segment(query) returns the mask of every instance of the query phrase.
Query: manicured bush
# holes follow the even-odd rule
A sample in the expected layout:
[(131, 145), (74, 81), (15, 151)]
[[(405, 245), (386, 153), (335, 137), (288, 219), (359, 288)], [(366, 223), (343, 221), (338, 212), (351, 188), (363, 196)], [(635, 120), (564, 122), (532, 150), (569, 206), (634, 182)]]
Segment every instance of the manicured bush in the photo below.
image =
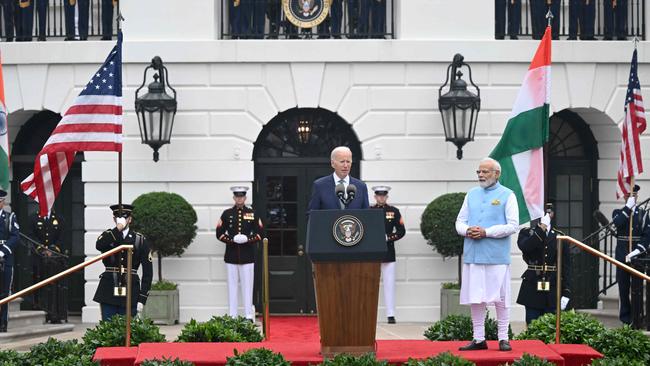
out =
[(226, 364), (228, 366), (289, 366), (292, 364), (285, 360), (281, 353), (273, 353), (271, 350), (263, 348), (258, 348), (256, 349), (251, 349), (243, 353), (239, 353), (235, 348), (233, 357), (228, 357)]
[(461, 273), (461, 256), (463, 252), (463, 242), (464, 238), (458, 235), (455, 228), (456, 219), (465, 197), (465, 193), (449, 193), (440, 196), (433, 200), (426, 208), (421, 217), (420, 230), (428, 245), (431, 245), (443, 258), (458, 257), (458, 279), (460, 279)]
[(624, 357), (613, 358), (605, 357), (605, 358), (593, 360), (591, 364), (593, 366), (647, 366), (647, 364), (641, 361), (631, 361)]
[(633, 329), (627, 324), (620, 328), (609, 329), (602, 333), (589, 345), (611, 359), (622, 358), (630, 362), (639, 361), (646, 365), (650, 364), (650, 339), (640, 331)]
[(514, 361), (511, 366), (555, 366), (555, 364), (549, 361), (540, 358), (536, 356), (524, 353), (521, 358)]
[(388, 362), (384, 360), (383, 361), (377, 360), (373, 354), (366, 354), (362, 356), (357, 357), (345, 354), (339, 354), (332, 359), (328, 359), (318, 365), (325, 366), (389, 366)]
[(151, 290), (158, 291), (166, 291), (173, 290), (177, 289), (177, 284), (174, 283), (169, 281), (163, 280), (162, 281), (158, 281), (152, 284)]
[[(88, 329), (83, 337), (84, 345), (94, 350), (99, 347), (125, 346), (125, 337), (126, 321), (125, 316), (115, 315), (107, 321), (102, 321), (94, 328)], [(166, 342), (165, 336), (161, 334), (158, 326), (154, 325), (150, 319), (144, 319), (137, 317), (131, 319), (131, 345), (136, 346), (142, 343), (147, 343)]]
[(243, 317), (234, 318), (226, 315), (224, 316), (215, 316), (206, 322), (198, 322), (193, 319), (183, 327), (176, 341), (179, 342), (260, 342), (263, 338), (261, 334), (254, 324)]
[[(473, 339), (473, 327), (471, 317), (467, 315), (450, 315), (442, 320), (436, 322), (424, 332), (424, 337), (432, 341), (444, 341), (465, 340), (469, 341)], [(491, 340), (498, 340), (498, 328), (496, 320), (489, 318), (486, 314), (485, 325), (486, 339)], [(509, 338), (513, 339), (513, 334), (509, 325)]]
[[(566, 344), (594, 344), (595, 340), (605, 332), (604, 325), (591, 315), (577, 312), (573, 311), (565, 311), (561, 313), (561, 343)], [(533, 321), (526, 330), (519, 334), (516, 338), (520, 340), (533, 339), (541, 340), (546, 343), (555, 343), (555, 313), (549, 313)]]
[(146, 237), (151, 249), (157, 253), (158, 261), (158, 281), (162, 281), (162, 257), (175, 255), (180, 257), (196, 236), (197, 230), (197, 216), (193, 207), (180, 195), (167, 192), (151, 192), (140, 195), (133, 202), (133, 229), (141, 233)]
[(422, 360), (410, 359), (403, 366), (473, 366), (476, 364), (468, 360), (464, 359), (449, 352), (444, 352), (434, 357), (430, 357), (426, 359)]
[(25, 365), (26, 359), (25, 354), (21, 354), (13, 350), (5, 350), (0, 352), (0, 366), (21, 366)]
[(163, 358), (162, 360), (158, 359), (148, 360), (143, 361), (140, 365), (143, 366), (194, 366), (195, 364), (191, 362), (187, 361), (183, 361), (177, 358), (173, 360), (167, 358)]
[(90, 348), (77, 342), (77, 340), (61, 341), (54, 338), (49, 338), (46, 342), (35, 345), (30, 349), (29, 353), (24, 356), (24, 363), (21, 365), (43, 365), (62, 366), (66, 365), (85, 366), (98, 365), (92, 361), (92, 356), (94, 352), (94, 348)]

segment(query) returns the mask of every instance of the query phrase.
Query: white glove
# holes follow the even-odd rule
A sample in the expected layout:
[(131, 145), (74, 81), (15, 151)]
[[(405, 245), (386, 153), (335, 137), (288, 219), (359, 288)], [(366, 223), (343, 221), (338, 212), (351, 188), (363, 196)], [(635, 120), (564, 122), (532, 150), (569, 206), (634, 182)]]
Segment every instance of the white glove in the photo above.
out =
[(0, 252), (0, 258), (4, 257), (5, 255), (5, 253), (1, 251)]
[(385, 239), (387, 243), (388, 241), (388, 235), (385, 235)]
[(125, 228), (126, 224), (126, 219), (123, 217), (119, 217), (116, 219), (116, 223), (118, 230), (122, 231)]
[(562, 296), (560, 300), (560, 306), (561, 310), (565, 310), (570, 300), (568, 297)]
[(627, 207), (631, 209), (635, 206), (636, 202), (636, 200), (634, 196), (630, 195), (631, 196), (627, 199), (626, 206)]
[(547, 233), (550, 231), (551, 227), (551, 219), (549, 214), (547, 212), (541, 219), (540, 223), (545, 225)]
[(634, 250), (627, 255), (626, 254), (625, 261), (626, 263), (630, 263), (632, 259), (642, 253), (641, 250), (637, 249), (634, 249)]
[(233, 241), (238, 244), (242, 244), (248, 242), (248, 239), (246, 235), (240, 234), (238, 234), (233, 237)]
[(137, 305), (137, 313), (140, 314), (142, 313), (144, 306), (142, 303), (138, 302)]

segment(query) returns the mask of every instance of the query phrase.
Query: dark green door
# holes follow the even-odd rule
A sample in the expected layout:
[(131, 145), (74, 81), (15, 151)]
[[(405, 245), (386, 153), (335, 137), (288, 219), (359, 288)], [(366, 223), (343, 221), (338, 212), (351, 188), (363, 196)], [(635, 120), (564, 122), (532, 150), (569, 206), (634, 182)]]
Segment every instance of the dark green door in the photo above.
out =
[[(311, 264), (305, 254), (306, 220), (306, 212), (314, 179), (332, 173), (328, 164), (316, 165), (279, 165), (258, 165), (254, 205), (257, 213), (264, 223), (266, 236), (269, 240), (269, 273), (270, 313), (312, 313), (316, 312), (313, 283), (311, 273)], [(258, 261), (258, 267), (261, 273), (261, 261)]]

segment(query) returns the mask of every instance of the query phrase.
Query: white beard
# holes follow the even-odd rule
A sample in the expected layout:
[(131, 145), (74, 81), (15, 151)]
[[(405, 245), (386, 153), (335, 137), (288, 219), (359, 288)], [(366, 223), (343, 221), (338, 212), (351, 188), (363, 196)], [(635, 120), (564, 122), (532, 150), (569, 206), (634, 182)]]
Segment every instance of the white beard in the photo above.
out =
[(486, 188), (490, 187), (496, 183), (496, 179), (489, 179), (482, 182), (480, 180), (479, 183), (480, 187), (485, 189)]

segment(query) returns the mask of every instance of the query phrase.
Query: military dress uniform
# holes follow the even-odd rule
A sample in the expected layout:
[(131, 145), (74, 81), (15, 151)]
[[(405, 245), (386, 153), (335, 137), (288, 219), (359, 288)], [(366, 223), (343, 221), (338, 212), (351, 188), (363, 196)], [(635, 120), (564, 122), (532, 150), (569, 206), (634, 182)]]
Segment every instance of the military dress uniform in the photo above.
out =
[(102, 0), (101, 4), (102, 8), (102, 40), (112, 40), (113, 29), (114, 7), (116, 7), (118, 3), (118, 0)]
[[(116, 227), (104, 231), (98, 238), (96, 242), (96, 249), (103, 253), (121, 245), (133, 245), (132, 268), (132, 286), (131, 307), (133, 316), (137, 313), (137, 303), (145, 304), (151, 287), (153, 272), (152, 260), (150, 248), (145, 237), (131, 229), (127, 226), (122, 232)], [(126, 290), (127, 280), (126, 276), (128, 252), (123, 251), (102, 260), (106, 270), (100, 276), (100, 281), (93, 299), (100, 304), (102, 320), (107, 320), (115, 314), (125, 315), (126, 311)], [(130, 216), (133, 206), (124, 204), (122, 210), (122, 214), (125, 218)], [(115, 217), (119, 215), (119, 205), (111, 205)], [(138, 269), (142, 265), (142, 279), (138, 275)]]
[(79, 40), (87, 40), (89, 27), (89, 18), (90, 0), (64, 0), (65, 20), (66, 40), (70, 41), (75, 39), (75, 8), (78, 7), (78, 22)]
[(4, 28), (6, 40), (8, 42), (12, 42), (14, 39), (14, 21), (16, 4), (15, 0), (0, 0), (0, 4), (2, 7)]
[[(217, 224), (216, 231), (216, 238), (226, 244), (224, 259), (226, 265), (228, 277), (229, 311), (229, 316), (236, 317), (238, 313), (238, 282), (241, 283), (242, 294), (245, 316), (249, 320), (254, 320), (253, 299), (254, 268), (256, 245), (261, 239), (263, 227), (261, 220), (257, 218), (253, 209), (244, 205), (240, 207), (236, 205), (223, 212)], [(240, 197), (246, 194), (247, 187), (232, 187), (233, 194)]]
[(627, 0), (603, 0), (604, 40), (611, 40), (615, 37), (619, 40), (627, 40)]
[(506, 32), (506, 11), (507, 13), (507, 33), (511, 39), (517, 39), (521, 22), (521, 0), (495, 0), (495, 39), (504, 39)]
[[(625, 206), (621, 209), (617, 209), (612, 212), (612, 221), (616, 227), (617, 235), (617, 242), (615, 250), (615, 259), (625, 264), (625, 258), (629, 252), (629, 230), (630, 216), (632, 216), (632, 247), (633, 251), (639, 245), (645, 253), (645, 250), (640, 242), (643, 235), (649, 236), (650, 222), (644, 209), (634, 206), (634, 213), (629, 207)], [(630, 324), (632, 320), (630, 296), (630, 274), (623, 270), (617, 267), (616, 270), (616, 279), (618, 284), (619, 296), (619, 319), (626, 324)]]
[[(65, 256), (61, 254), (61, 246), (63, 227), (62, 219), (53, 211), (48, 215), (43, 217), (37, 214), (33, 218), (32, 226), (34, 234), (42, 246), (36, 247), (35, 270), (35, 283), (50, 277), (64, 270), (66, 266)], [(55, 323), (63, 321), (67, 321), (67, 288), (66, 279), (62, 279), (38, 290), (35, 302), (46, 312), (46, 320)]]
[[(405, 228), (403, 219), (398, 208), (387, 204), (376, 204), (370, 207), (376, 209), (383, 209), (385, 220), (385, 229), (387, 244), (387, 253), (381, 264), (381, 275), (383, 280), (384, 300), (386, 308), (386, 315), (390, 324), (395, 324), (395, 264), (396, 260), (394, 242), (401, 239), (405, 234)], [(372, 188), (376, 195), (387, 195), (391, 188), (387, 186), (376, 186)]]
[[(14, 252), (19, 240), (19, 226), (16, 220), (16, 215), (0, 208), (0, 249), (1, 255), (4, 260), (4, 270), (1, 274), (0, 289), (0, 298), (4, 298), (11, 295), (11, 290), (13, 279)], [(8, 323), (8, 304), (0, 306), (0, 332), (6, 332)], [(4, 201), (8, 193), (0, 189), (0, 200)]]
[(371, 32), (373, 38), (384, 38), (384, 33), (386, 33), (386, 0), (371, 0), (370, 10), (371, 14)]
[(541, 39), (544, 33), (548, 23), (546, 16), (549, 10), (551, 11), (553, 18), (551, 23), (552, 29), (552, 39), (559, 39), (560, 19), (560, 14), (561, 0), (530, 0), (532, 31), (532, 39)]
[[(546, 313), (554, 312), (556, 308), (557, 243), (556, 236), (564, 234), (552, 228), (548, 233), (539, 226), (532, 228), (525, 228), (520, 231), (517, 242), (519, 248), (522, 252), (524, 260), (528, 266), (522, 276), (522, 282), (517, 300), (517, 303), (525, 306), (527, 324)], [(571, 298), (567, 280), (570, 275), (568, 271), (570, 267), (568, 264), (569, 256), (568, 246), (563, 246), (562, 251), (563, 260), (562, 271), (562, 297)]]
[(577, 40), (578, 28), (580, 29), (580, 39), (585, 40), (595, 40), (594, 35), (595, 9), (595, 0), (570, 0), (569, 7), (569, 35), (568, 40)]
[(18, 36), (20, 41), (32, 41), (32, 35), (34, 15), (34, 7), (36, 7), (38, 23), (38, 41), (46, 41), (46, 21), (48, 4), (48, 0), (19, 0), (18, 4), (21, 9), (21, 16), (22, 32)]

